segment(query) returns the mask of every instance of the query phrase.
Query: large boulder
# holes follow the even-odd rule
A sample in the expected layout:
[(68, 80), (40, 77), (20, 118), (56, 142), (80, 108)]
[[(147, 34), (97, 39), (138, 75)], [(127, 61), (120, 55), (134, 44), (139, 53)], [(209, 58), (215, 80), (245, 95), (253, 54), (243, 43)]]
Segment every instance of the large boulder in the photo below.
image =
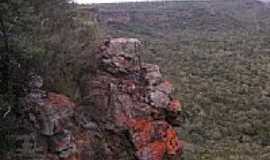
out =
[(38, 134), (45, 139), (48, 152), (46, 160), (87, 160), (91, 159), (122, 160), (132, 159), (145, 160), (162, 160), (166, 157), (177, 157), (181, 155), (183, 146), (174, 129), (170, 123), (174, 120), (172, 117), (168, 118), (169, 114), (177, 114), (181, 109), (181, 105), (178, 100), (172, 99), (173, 88), (171, 83), (163, 79), (159, 67), (156, 65), (141, 63), (140, 58), (140, 53), (141, 41), (131, 38), (119, 38), (106, 41), (100, 48), (95, 57), (98, 63), (97, 70), (95, 75), (89, 75), (82, 84), (82, 101), (80, 105), (76, 104), (69, 98), (63, 95), (42, 90), (42, 78), (33, 76), (33, 80), (30, 84), (31, 91), (25, 98), (25, 109)]
[[(117, 38), (111, 40), (105, 44), (97, 55), (97, 61), (100, 62), (98, 68), (98, 74), (89, 78), (84, 87), (84, 96), (85, 102), (94, 105), (91, 111), (95, 120), (99, 121), (104, 128), (110, 132), (114, 133), (118, 139), (128, 131), (129, 135), (129, 141), (131, 141), (134, 147), (126, 148), (135, 154), (136, 158), (140, 160), (161, 160), (166, 156), (180, 156), (183, 146), (174, 129), (166, 119), (168, 112), (177, 113), (181, 110), (181, 105), (179, 101), (172, 98), (173, 87), (171, 83), (163, 79), (159, 67), (156, 65), (141, 63), (137, 47), (142, 43), (136, 39)], [(113, 145), (108, 148), (114, 148), (114, 154), (122, 155), (123, 148), (115, 146), (121, 146), (121, 141), (114, 141)]]

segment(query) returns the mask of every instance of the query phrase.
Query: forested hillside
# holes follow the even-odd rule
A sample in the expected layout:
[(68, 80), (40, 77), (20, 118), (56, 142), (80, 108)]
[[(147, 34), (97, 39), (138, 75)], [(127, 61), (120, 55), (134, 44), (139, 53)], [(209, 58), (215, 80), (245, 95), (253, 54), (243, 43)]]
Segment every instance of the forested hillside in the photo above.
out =
[(144, 55), (144, 60), (159, 64), (162, 68), (163, 74), (172, 79), (178, 90), (177, 97), (183, 101), (184, 110), (179, 119), (179, 133), (186, 142), (184, 155), (183, 159), (240, 160), (244, 159), (257, 160), (265, 160), (269, 159), (270, 119), (270, 82), (270, 52), (270, 18), (269, 20), (270, 10), (267, 4), (254, 0), (223, 0), (225, 1), (195, 2), (160, 2), (138, 3), (107, 4), (97, 5), (99, 15), (98, 19), (103, 26), (104, 30), (113, 37), (128, 35), (144, 41), (147, 48)]
[(148, 160), (176, 159), (189, 160), (268, 160), (270, 155), (270, 5), (254, 0), (173, 1), (85, 5), (79, 5), (67, 0), (1, 0), (0, 6), (0, 159), (6, 160), (28, 159), (51, 160), (98, 160), (102, 159), (129, 160), (137, 159)]

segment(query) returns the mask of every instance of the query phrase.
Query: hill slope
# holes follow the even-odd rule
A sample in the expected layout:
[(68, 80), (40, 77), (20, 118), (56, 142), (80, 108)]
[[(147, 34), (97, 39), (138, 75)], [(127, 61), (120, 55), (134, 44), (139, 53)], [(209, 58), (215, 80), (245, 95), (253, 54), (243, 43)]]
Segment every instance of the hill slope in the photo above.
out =
[(179, 117), (179, 133), (186, 142), (186, 149), (183, 159), (203, 159), (236, 160), (247, 159), (266, 160), (270, 155), (270, 122), (270, 80), (270, 24), (270, 9), (263, 3), (253, 0), (225, 0), (223, 1), (197, 2), (168, 2), (132, 3), (97, 5), (98, 10), (98, 19), (103, 26), (105, 31), (115, 37), (124, 36), (130, 36), (137, 37), (146, 42), (147, 50), (143, 58), (152, 63), (157, 63), (163, 68), (163, 72), (178, 88), (177, 97), (183, 100), (185, 110)]

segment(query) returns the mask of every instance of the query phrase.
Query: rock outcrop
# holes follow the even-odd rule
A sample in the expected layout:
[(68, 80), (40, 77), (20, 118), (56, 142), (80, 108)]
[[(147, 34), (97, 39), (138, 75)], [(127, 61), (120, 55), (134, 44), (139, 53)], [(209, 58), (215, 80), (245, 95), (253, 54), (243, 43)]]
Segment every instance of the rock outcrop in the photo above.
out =
[(144, 160), (161, 160), (168, 158), (176, 157), (181, 155), (183, 146), (171, 124), (172, 118), (168, 118), (168, 115), (176, 115), (181, 110), (181, 106), (180, 102), (172, 98), (173, 89), (172, 84), (168, 81), (163, 79), (158, 66), (156, 65), (142, 63), (140, 59), (140, 49), (142, 46), (140, 41), (136, 39), (117, 38), (106, 41), (100, 48), (95, 58), (98, 64), (96, 74), (88, 77), (84, 78), (82, 85), (82, 104), (76, 104), (66, 97), (55, 93), (46, 92), (40, 89), (42, 85), (42, 81), (37, 77), (31, 85), (32, 91), (25, 99), (25, 107), (31, 121), (41, 137), (45, 139), (47, 148), (45, 148), (47, 155), (45, 159), (52, 160), (64, 159), (65, 160), (87, 160), (91, 159), (96, 160), (104, 159), (109, 160), (133, 159)]

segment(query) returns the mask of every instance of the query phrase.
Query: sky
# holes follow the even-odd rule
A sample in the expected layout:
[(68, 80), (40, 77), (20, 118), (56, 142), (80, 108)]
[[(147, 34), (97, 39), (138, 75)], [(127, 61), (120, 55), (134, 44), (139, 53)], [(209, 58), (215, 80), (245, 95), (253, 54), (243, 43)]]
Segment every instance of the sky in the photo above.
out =
[[(76, 2), (81, 3), (85, 3), (83, 4), (88, 3), (109, 3), (118, 2), (133, 1), (146, 1), (144, 0), (73, 0)], [(261, 0), (259, 1), (270, 2), (270, 0)]]
[(83, 4), (88, 3), (109, 3), (118, 2), (133, 1), (146, 1), (144, 0), (75, 0), (75, 2), (81, 3), (85, 3)]

